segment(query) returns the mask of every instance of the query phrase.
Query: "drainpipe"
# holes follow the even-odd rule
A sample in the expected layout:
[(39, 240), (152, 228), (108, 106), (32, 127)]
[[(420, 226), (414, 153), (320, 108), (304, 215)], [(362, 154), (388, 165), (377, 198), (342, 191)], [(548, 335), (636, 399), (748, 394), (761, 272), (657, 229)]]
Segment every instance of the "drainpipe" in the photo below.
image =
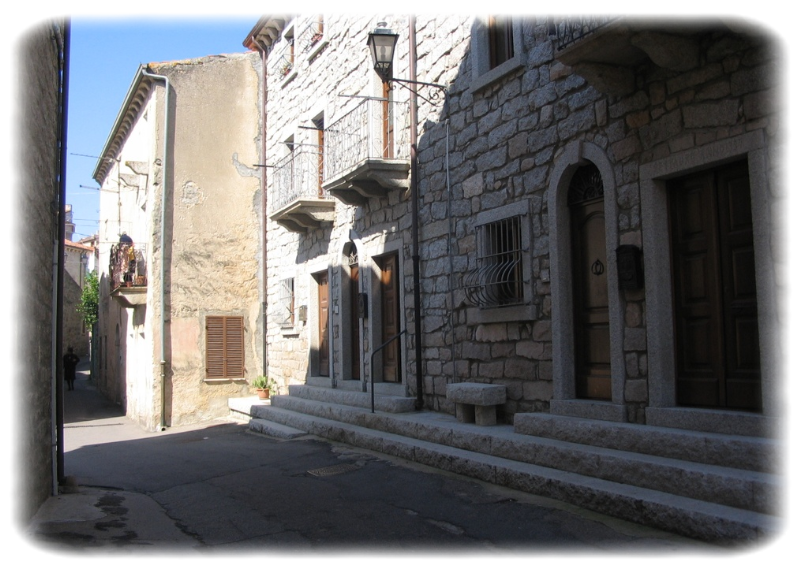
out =
[[(258, 293), (261, 297), (262, 333), (261, 345), (262, 349), (262, 374), (267, 377), (267, 332), (268, 328), (267, 319), (267, 238), (266, 220), (267, 214), (267, 185), (266, 168), (260, 168), (261, 204), (261, 212), (259, 225), (261, 254), (260, 258), (261, 266), (261, 286)], [(260, 132), (261, 142), (259, 154), (259, 164), (266, 165), (266, 143), (267, 115), (266, 110), (268, 97), (267, 66), (268, 55), (266, 47), (262, 47), (258, 50), (261, 55), (261, 108), (259, 113), (260, 119)]]
[(447, 113), (445, 123), (445, 158), (446, 180), (447, 199), (448, 213), (447, 214), (449, 225), (447, 237), (448, 241), (447, 250), (449, 257), (449, 281), (450, 299), (451, 307), (449, 315), (451, 335), (452, 384), (457, 382), (456, 349), (456, 339), (454, 318), (455, 308), (455, 289), (453, 283), (454, 280), (453, 247), (455, 243), (454, 236), (454, 219), (452, 213), (452, 193), (450, 181), (449, 152), (449, 119), (448, 96), (448, 89), (447, 91)]
[[(412, 248), (414, 291), (414, 334), (416, 377), (416, 410), (421, 410), (423, 406), (423, 381), (421, 347), (421, 298), (419, 236), (419, 216), (417, 154), (417, 100), (415, 90), (410, 90), (410, 149), (412, 186), (411, 193), (412, 225)], [(409, 17), (409, 57), (410, 77), (411, 81), (417, 81), (416, 64), (415, 15)]]
[(168, 174), (168, 134), (170, 114), (169, 98), (170, 90), (169, 77), (150, 73), (141, 68), (141, 74), (146, 77), (164, 81), (165, 85), (163, 151), (162, 163), (163, 167), (163, 173), (161, 187), (161, 226), (160, 249), (160, 368), (161, 403), (160, 408), (161, 419), (160, 424), (160, 431), (166, 430), (165, 416), (166, 362), (166, 343), (165, 339), (166, 321), (166, 306), (165, 302), (166, 284), (166, 258), (165, 254), (166, 240), (166, 182)]
[(268, 376), (267, 351), (267, 333), (268, 329), (267, 308), (267, 243), (266, 230), (267, 188), (266, 165), (266, 143), (268, 87), (267, 76), (268, 50), (267, 46), (257, 40), (258, 31), (254, 31), (242, 44), (248, 49), (259, 52), (261, 59), (261, 90), (259, 118), (259, 129), (261, 142), (259, 148), (260, 181), (261, 197), (261, 208), (259, 226), (261, 254), (259, 258), (261, 264), (259, 289), (262, 336), (261, 340), (262, 354), (262, 372), (263, 376)]
[(57, 135), (60, 155), (55, 159), (58, 175), (54, 191), (55, 196), (52, 206), (56, 211), (56, 224), (53, 254), (52, 274), (53, 278), (52, 295), (52, 306), (53, 310), (52, 325), (51, 401), (52, 457), (53, 470), (52, 481), (52, 495), (58, 495), (58, 486), (64, 479), (64, 393), (62, 356), (63, 336), (62, 338), (63, 316), (65, 214), (65, 190), (68, 116), (67, 115), (68, 93), (70, 30), (69, 20), (64, 20), (64, 36), (59, 33), (58, 25), (53, 27), (52, 36), (59, 59), (59, 96), (58, 111), (60, 122)]

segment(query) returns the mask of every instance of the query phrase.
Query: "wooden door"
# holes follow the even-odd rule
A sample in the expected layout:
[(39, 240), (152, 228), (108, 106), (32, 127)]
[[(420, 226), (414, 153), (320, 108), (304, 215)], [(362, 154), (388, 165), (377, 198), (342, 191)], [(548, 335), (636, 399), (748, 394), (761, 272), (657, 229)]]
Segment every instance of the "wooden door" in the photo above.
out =
[(329, 337), (328, 333), (329, 315), (328, 279), (326, 271), (316, 276), (318, 287), (318, 330), (319, 334), (318, 357), (318, 376), (329, 376), (330, 372), (329, 349)]
[(748, 172), (745, 161), (716, 170), (693, 175), (670, 182), (669, 193), (675, 324), (677, 400), (680, 405), (753, 410), (761, 409), (760, 360), (752, 217)]
[(349, 281), (350, 285), (350, 317), (351, 323), (350, 327), (351, 361), (351, 379), (360, 379), (360, 364), (361, 360), (360, 341), (360, 326), (359, 301), (360, 288), (359, 287), (359, 264), (353, 264), (349, 267), (350, 273)]
[(570, 206), (572, 242), (573, 283), (576, 389), (577, 398), (611, 400), (611, 380), (609, 318), (604, 206), (602, 195), (596, 199), (578, 203)]
[[(382, 343), (394, 338), (400, 332), (397, 257), (394, 253), (385, 257), (380, 260), (381, 271), (382, 323)], [(383, 372), (383, 381), (397, 383), (401, 381), (400, 368), (400, 355), (399, 346), (400, 338), (391, 343), (382, 350)]]

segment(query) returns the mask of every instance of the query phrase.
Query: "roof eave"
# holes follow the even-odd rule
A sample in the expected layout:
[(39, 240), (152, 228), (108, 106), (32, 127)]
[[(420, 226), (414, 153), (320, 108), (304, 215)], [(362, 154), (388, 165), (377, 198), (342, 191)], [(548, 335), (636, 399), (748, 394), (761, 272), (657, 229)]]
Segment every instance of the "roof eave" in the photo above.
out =
[(122, 129), (125, 128), (124, 124), (126, 119), (129, 115), (133, 105), (137, 101), (138, 105), (142, 102), (135, 99), (143, 86), (144, 81), (150, 84), (151, 80), (142, 74), (149, 66), (141, 64), (136, 73), (103, 148), (93, 172), (93, 179), (101, 185), (105, 174), (106, 167), (105, 162), (114, 161), (117, 155), (117, 151), (113, 147)]

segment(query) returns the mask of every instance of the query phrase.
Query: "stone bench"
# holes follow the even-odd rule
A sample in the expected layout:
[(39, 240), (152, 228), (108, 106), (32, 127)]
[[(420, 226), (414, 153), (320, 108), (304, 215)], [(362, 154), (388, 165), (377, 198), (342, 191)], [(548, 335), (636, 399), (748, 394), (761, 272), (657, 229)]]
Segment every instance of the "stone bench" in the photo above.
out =
[(447, 399), (457, 404), (456, 415), (459, 421), (466, 423), (475, 423), (482, 426), (496, 425), (496, 405), (506, 403), (506, 387), (501, 385), (467, 382), (447, 384)]

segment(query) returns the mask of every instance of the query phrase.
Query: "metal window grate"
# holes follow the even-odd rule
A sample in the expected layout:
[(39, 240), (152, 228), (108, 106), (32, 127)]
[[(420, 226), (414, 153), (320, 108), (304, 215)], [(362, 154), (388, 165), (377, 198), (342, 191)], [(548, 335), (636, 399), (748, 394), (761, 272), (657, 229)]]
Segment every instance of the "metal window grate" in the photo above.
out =
[(307, 24), (299, 36), (299, 43), (301, 44), (303, 53), (307, 53), (323, 39), (324, 35), (324, 18), (322, 14), (320, 14), (313, 17)]
[(294, 287), (294, 278), (288, 278), (280, 281), (279, 314), (279, 321), (281, 325), (288, 326), (294, 326), (295, 316), (294, 310), (295, 306)]
[(467, 297), (471, 303), (483, 308), (500, 307), (524, 303), (524, 280), (522, 264), (524, 249), (522, 238), (521, 218), (517, 216), (481, 225), (476, 230), (477, 252), (477, 267), (467, 274), (464, 280), (464, 286)]

